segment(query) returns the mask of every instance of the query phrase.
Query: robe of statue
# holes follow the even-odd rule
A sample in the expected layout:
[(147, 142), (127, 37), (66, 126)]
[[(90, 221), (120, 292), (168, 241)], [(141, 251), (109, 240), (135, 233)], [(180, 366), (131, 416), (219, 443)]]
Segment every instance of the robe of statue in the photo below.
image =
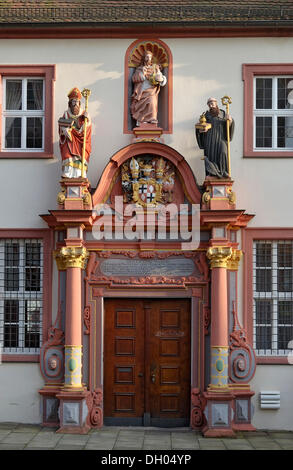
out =
[[(63, 177), (80, 177), (82, 169), (82, 154), (84, 135), (84, 124), (85, 118), (83, 113), (77, 116), (73, 115), (68, 109), (63, 115), (63, 119), (71, 119), (75, 122), (70, 130), (71, 139), (64, 133), (62, 127), (59, 128), (59, 144), (62, 161)], [(91, 151), (91, 139), (92, 127), (90, 119), (88, 117), (86, 133), (85, 160), (85, 172), (87, 169)]]
[[(228, 158), (227, 135), (227, 125), (226, 114), (224, 110), (219, 110), (219, 116), (213, 116), (208, 110), (205, 114), (207, 123), (211, 123), (212, 127), (206, 132), (201, 132), (196, 128), (196, 137), (199, 148), (204, 150), (206, 176), (215, 176), (219, 178), (229, 177)], [(230, 124), (230, 140), (232, 140), (234, 131), (234, 119)]]
[(132, 77), (132, 80), (134, 84), (134, 88), (133, 93), (131, 99), (131, 105), (130, 109), (132, 117), (136, 120), (137, 124), (144, 122), (153, 123), (157, 123), (158, 107), (158, 98), (160, 90), (160, 86), (164, 86), (166, 84), (167, 80), (165, 76), (163, 76), (163, 80), (160, 84), (154, 85), (148, 80), (144, 73), (144, 66), (139, 66), (135, 71)]

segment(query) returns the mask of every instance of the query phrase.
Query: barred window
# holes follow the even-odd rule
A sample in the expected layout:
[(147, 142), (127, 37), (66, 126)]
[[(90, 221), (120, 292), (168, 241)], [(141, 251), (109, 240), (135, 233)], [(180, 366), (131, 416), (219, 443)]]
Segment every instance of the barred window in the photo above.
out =
[(253, 251), (253, 258), (254, 272), (253, 279), (254, 301), (253, 317), (254, 321), (254, 347), (258, 355), (264, 355), (281, 356), (287, 355), (290, 351), (288, 344), (293, 338), (293, 241), (282, 240), (270, 241), (260, 240), (254, 242)]
[(17, 353), (34, 354), (38, 353), (41, 345), (42, 318), (43, 278), (43, 239), (2, 239), (0, 242), (0, 342), (3, 349), (3, 353)]

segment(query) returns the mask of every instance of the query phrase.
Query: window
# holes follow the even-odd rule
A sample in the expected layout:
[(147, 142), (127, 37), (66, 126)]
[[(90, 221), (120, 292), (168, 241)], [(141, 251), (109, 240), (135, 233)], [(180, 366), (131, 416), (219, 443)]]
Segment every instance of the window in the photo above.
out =
[(41, 345), (41, 339), (43, 312), (43, 239), (0, 239), (0, 341), (3, 353), (17, 353), (34, 354), (38, 353)]
[(244, 93), (244, 157), (293, 157), (293, 64), (243, 64)]
[(42, 66), (14, 66), (0, 66), (0, 75), (2, 87), (1, 142), (1, 147), (0, 158), (48, 158), (53, 157), (53, 83), (55, 79), (55, 67), (50, 65)]
[(254, 270), (253, 279), (253, 297), (254, 301), (253, 312), (253, 327), (254, 347), (258, 355), (283, 355), (287, 356), (291, 349), (288, 344), (293, 338), (293, 241), (285, 240), (258, 240), (253, 242), (253, 266)]
[(41, 78), (4, 78), (3, 85), (4, 96), (3, 127), (3, 135), (6, 137), (3, 139), (4, 149), (9, 150), (14, 150), (18, 149), (25, 150), (43, 150), (44, 136), (44, 80)]
[(254, 84), (255, 88), (254, 99), (254, 116), (255, 120), (254, 133), (254, 149), (267, 149), (272, 150), (288, 149), (293, 150), (293, 77), (257, 77)]

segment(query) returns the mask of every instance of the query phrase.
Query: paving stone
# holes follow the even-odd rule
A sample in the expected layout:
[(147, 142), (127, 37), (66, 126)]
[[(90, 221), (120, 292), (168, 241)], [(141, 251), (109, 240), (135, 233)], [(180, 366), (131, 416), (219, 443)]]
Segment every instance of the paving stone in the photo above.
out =
[(0, 450), (20, 450), (24, 449), (25, 445), (26, 444), (13, 444), (5, 443), (7, 444), (0, 443)]
[(270, 432), (269, 435), (270, 438), (275, 439), (291, 439), (293, 443), (293, 432)]
[(14, 445), (22, 444), (26, 444), (30, 441), (35, 437), (35, 434), (31, 433), (19, 433), (11, 432), (0, 442), (3, 444), (16, 444)]
[(69, 434), (64, 434), (59, 441), (58, 444), (65, 445), (70, 444), (85, 445), (89, 439), (89, 436), (85, 435)]
[(95, 443), (89, 442), (85, 445), (84, 449), (87, 450), (112, 450), (114, 447), (114, 442), (113, 444), (108, 442), (104, 443), (95, 442), (97, 443)]
[(83, 450), (85, 446), (83, 445), (59, 445), (59, 444), (53, 449), (56, 450), (71, 450), (75, 451), (79, 450)]
[(6, 430), (8, 429), (12, 430), (16, 428), (18, 425), (18, 423), (2, 422), (4, 423), (0, 423), (0, 429)]
[(42, 428), (38, 425), (28, 424), (20, 424), (16, 426), (16, 428), (12, 431), (15, 432), (22, 432), (35, 433), (39, 433), (41, 429)]

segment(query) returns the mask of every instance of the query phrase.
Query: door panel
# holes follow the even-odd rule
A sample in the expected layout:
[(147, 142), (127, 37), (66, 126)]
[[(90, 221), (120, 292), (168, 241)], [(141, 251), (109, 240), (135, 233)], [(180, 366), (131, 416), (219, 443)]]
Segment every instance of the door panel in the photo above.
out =
[(136, 299), (105, 299), (105, 318), (104, 399), (104, 408), (105, 424), (128, 424), (164, 426), (189, 425), (190, 393), (190, 304), (188, 300), (155, 300), (151, 301)]
[(142, 383), (144, 376), (144, 329), (142, 301), (130, 302), (126, 299), (116, 300), (105, 300), (105, 323), (104, 352), (105, 356), (104, 367), (104, 388), (105, 392), (104, 413), (105, 417), (117, 417), (122, 418), (121, 424), (126, 417), (134, 419), (133, 424), (142, 424), (142, 420), (144, 412), (144, 388)]

